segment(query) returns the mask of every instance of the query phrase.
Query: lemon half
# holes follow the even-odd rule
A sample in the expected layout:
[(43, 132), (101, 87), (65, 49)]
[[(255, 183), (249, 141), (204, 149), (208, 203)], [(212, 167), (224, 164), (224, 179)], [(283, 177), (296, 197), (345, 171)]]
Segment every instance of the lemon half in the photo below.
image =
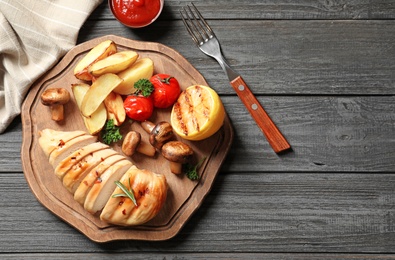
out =
[(210, 87), (202, 85), (192, 85), (183, 91), (176, 102), (173, 106), (171, 114), (171, 124), (175, 133), (184, 139), (196, 141), (205, 139), (211, 136), (219, 130), (223, 124), (225, 116), (225, 110), (221, 100), (217, 93)]

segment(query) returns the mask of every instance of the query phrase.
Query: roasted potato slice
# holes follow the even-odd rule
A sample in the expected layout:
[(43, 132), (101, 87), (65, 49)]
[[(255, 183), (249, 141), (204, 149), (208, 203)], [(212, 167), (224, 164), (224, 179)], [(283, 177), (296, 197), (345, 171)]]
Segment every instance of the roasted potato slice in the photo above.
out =
[(88, 72), (88, 68), (94, 63), (104, 58), (117, 52), (117, 48), (115, 43), (111, 40), (107, 40), (102, 42), (93, 48), (79, 61), (74, 69), (74, 75), (79, 79), (87, 81), (91, 81), (92, 79), (92, 75)]
[(98, 108), (102, 104), (105, 99), (123, 80), (115, 74), (108, 73), (99, 77), (94, 81), (89, 89), (86, 93), (81, 103), (81, 113), (86, 117), (91, 116)]
[(122, 51), (111, 55), (92, 64), (88, 69), (89, 72), (92, 76), (97, 77), (107, 73), (113, 73), (115, 74), (120, 72), (126, 69), (130, 66), (137, 60), (138, 56), (137, 52), (131, 51)]
[[(101, 131), (105, 124), (107, 119), (107, 112), (105, 107), (103, 103), (99, 105), (99, 106), (90, 117), (85, 117), (83, 116), (84, 123), (89, 133), (93, 135), (98, 133)], [(72, 91), (77, 105), (80, 110), (81, 110), (81, 104), (83, 99), (90, 87), (88, 84), (80, 83), (78, 84), (72, 84)]]
[(149, 79), (153, 74), (154, 69), (154, 65), (153, 61), (149, 58), (143, 58), (139, 59), (127, 69), (117, 74), (124, 81), (113, 91), (122, 95), (128, 95), (135, 92), (134, 83), (140, 79), (144, 78)]
[(113, 119), (114, 125), (120, 126), (125, 120), (126, 118), (126, 113), (124, 108), (122, 96), (121, 95), (114, 92), (111, 92), (106, 98), (104, 101), (104, 104), (106, 108), (107, 112), (107, 118), (109, 119)]

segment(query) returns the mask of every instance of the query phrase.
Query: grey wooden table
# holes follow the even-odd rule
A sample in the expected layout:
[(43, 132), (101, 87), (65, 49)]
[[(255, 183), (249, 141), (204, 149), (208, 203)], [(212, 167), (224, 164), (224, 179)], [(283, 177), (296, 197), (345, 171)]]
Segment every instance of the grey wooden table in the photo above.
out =
[(395, 258), (395, 148), (395, 0), (294, 1), (280, 0), (196, 1), (195, 3), (214, 29), (222, 44), (224, 55), (241, 74), (293, 147), (293, 152), (280, 155), (274, 153), (233, 91), (218, 64), (195, 48), (180, 19), (179, 9), (190, 1), (166, 0), (165, 8), (159, 20), (149, 27), (141, 30), (131, 30), (118, 23), (111, 14), (106, 1), (91, 15), (80, 32), (78, 43), (102, 36), (112, 34), (138, 40), (159, 42), (175, 49), (188, 59), (220, 94), (236, 132), (233, 145), (212, 190), (202, 205), (175, 238), (161, 242), (121, 241), (99, 244), (93, 242), (51, 213), (36, 200), (25, 181), (20, 158), (22, 120), (18, 117), (0, 138), (0, 259), (104, 259), (109, 257), (123, 259), (330, 259), (334, 258), (371, 259)]

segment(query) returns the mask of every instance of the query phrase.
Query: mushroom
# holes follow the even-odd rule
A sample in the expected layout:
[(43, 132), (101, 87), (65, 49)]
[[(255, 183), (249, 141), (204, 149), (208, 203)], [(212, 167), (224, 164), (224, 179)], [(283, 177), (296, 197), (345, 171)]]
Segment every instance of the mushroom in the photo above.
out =
[(52, 120), (57, 121), (62, 121), (64, 118), (64, 107), (63, 105), (67, 103), (70, 99), (70, 95), (68, 91), (66, 89), (62, 88), (48, 88), (42, 93), (41, 98), (42, 105), (49, 106), (51, 111)]
[(192, 157), (194, 153), (193, 149), (188, 145), (180, 141), (170, 141), (166, 143), (165, 143), (162, 148), (162, 153), (163, 157), (167, 159), (170, 163), (170, 169), (172, 173), (176, 174), (180, 174), (182, 171), (182, 164), (184, 164), (188, 162)]
[(173, 137), (173, 130), (171, 124), (165, 121), (162, 121), (157, 124), (156, 125), (149, 121), (145, 121), (141, 123), (142, 128), (148, 133), (150, 134), (149, 140), (151, 145), (158, 151), (160, 151), (162, 147), (169, 139)]
[(141, 141), (141, 134), (135, 131), (131, 131), (126, 134), (126, 135), (122, 144), (122, 151), (125, 155), (130, 156), (132, 156), (136, 151), (145, 155), (152, 157), (154, 156), (156, 151), (154, 147), (146, 143)]

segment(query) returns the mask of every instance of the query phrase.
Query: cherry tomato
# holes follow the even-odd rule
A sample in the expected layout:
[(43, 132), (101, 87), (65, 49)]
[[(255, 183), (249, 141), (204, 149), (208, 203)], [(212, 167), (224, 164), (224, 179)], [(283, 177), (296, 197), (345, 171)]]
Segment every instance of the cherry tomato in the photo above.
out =
[(154, 109), (153, 102), (151, 97), (145, 97), (141, 95), (128, 95), (124, 101), (124, 108), (128, 117), (134, 120), (140, 121), (144, 121), (151, 117), (152, 114)]
[(167, 74), (156, 74), (150, 78), (150, 82), (154, 85), (154, 90), (151, 95), (153, 99), (154, 107), (159, 108), (167, 108), (173, 105), (177, 99), (180, 94), (181, 90), (177, 79)]

